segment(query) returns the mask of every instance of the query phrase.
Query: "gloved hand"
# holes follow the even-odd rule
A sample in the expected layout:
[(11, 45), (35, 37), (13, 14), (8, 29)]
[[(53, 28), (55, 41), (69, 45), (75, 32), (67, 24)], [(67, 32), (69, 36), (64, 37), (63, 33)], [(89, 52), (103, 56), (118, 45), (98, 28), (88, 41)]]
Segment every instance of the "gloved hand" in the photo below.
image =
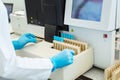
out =
[(61, 68), (68, 65), (73, 63), (73, 61), (74, 51), (72, 50), (66, 49), (60, 52), (60, 53), (56, 55), (51, 58), (50, 59), (53, 64), (54, 68), (53, 66), (52, 72), (58, 68)]
[(29, 33), (27, 33), (23, 35), (17, 40), (12, 41), (13, 45), (16, 51), (17, 50), (22, 49), (27, 43), (31, 42), (36, 43), (36, 38), (33, 34)]

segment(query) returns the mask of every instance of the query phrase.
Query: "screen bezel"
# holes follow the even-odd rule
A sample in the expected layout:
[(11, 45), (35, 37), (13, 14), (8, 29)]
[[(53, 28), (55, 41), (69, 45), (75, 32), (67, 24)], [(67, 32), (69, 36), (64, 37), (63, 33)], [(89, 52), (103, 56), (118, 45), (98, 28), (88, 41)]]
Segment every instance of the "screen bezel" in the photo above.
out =
[(103, 0), (103, 3), (101, 17), (101, 21), (100, 22), (94, 21), (85, 20), (79, 19), (71, 18), (72, 12), (72, 6), (73, 0), (66, 0), (65, 16), (64, 24), (65, 24), (78, 27), (82, 27), (86, 28), (99, 30), (110, 31), (115, 29), (115, 22), (116, 8), (116, 0)]

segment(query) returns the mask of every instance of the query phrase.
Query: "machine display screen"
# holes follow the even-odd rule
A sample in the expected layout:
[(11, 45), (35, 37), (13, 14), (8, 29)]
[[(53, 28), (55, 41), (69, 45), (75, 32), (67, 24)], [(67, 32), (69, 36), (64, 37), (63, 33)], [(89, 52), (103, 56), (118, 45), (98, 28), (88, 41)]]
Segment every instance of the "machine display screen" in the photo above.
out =
[(9, 3), (4, 3), (4, 4), (6, 7), (8, 14), (8, 19), (10, 23), (10, 13), (12, 13), (13, 8), (13, 4)]
[(71, 17), (75, 19), (78, 19), (87, 20), (100, 22), (101, 21), (101, 17), (102, 11), (103, 0), (73, 0), (72, 7), (72, 12)]

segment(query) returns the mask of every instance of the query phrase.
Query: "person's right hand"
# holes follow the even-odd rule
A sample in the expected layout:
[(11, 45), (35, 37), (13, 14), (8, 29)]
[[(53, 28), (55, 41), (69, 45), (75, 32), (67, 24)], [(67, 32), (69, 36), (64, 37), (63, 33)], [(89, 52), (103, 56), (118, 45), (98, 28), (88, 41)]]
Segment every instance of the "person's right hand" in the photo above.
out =
[(31, 42), (36, 43), (36, 39), (35, 35), (34, 35), (30, 33), (26, 33), (26, 34), (21, 35), (23, 36), (19, 36), (21, 37), (17, 40), (12, 41), (13, 45), (16, 51), (17, 50), (22, 49), (26, 44)]
[(57, 70), (55, 69), (61, 68), (73, 63), (73, 61), (74, 51), (69, 49), (66, 49), (60, 52), (60, 53), (56, 55), (51, 58), (50, 59), (53, 64), (54, 67), (53, 67), (52, 71)]

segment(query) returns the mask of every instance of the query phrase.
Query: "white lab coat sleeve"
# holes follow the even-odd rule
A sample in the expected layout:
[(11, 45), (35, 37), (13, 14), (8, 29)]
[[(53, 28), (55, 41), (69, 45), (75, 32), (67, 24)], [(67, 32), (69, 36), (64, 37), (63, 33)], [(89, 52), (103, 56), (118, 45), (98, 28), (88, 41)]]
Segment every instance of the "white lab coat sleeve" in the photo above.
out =
[(53, 66), (50, 60), (51, 59), (47, 59), (33, 58), (35, 59), (31, 58), (29, 58), (25, 57), (27, 58), (16, 57), (16, 63), (13, 65), (9, 65), (9, 66), (6, 71), (3, 77), (10, 79), (21, 80), (47, 80), (49, 77), (51, 73), (51, 70)]
[[(0, 1), (0, 76), (3, 77), (10, 79), (19, 80), (47, 80), (50, 75), (51, 71), (53, 67), (53, 65), (51, 61), (49, 60), (51, 59), (33, 58), (26, 58), (25, 56), (25, 58), (17, 56), (16, 55), (10, 38), (10, 32), (8, 24), (7, 13), (7, 12), (4, 5), (3, 4), (1, 0)], [(42, 55), (42, 52), (41, 53)]]

